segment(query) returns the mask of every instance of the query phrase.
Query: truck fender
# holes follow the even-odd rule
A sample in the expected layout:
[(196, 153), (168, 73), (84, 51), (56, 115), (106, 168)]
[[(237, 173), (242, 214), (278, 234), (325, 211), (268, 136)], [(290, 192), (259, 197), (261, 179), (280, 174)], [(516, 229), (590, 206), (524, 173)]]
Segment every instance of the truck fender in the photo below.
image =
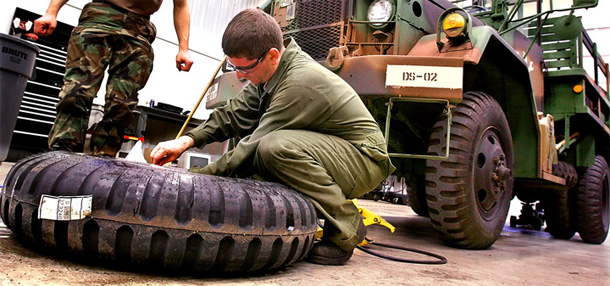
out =
[[(537, 117), (537, 109), (533, 85), (529, 75), (529, 66), (513, 47), (492, 28), (487, 26), (472, 27), (470, 41), (457, 46), (450, 47), (439, 52), (436, 42), (436, 34), (423, 36), (409, 53), (409, 57), (462, 58), (464, 66), (463, 85), (463, 92), (472, 91), (481, 91), (490, 95), (501, 105), (508, 119), (514, 142), (515, 151), (515, 176), (535, 178), (539, 175), (538, 148), (531, 148), (531, 146), (538, 146), (539, 138), (539, 127)], [(450, 46), (444, 38), (445, 47)]]

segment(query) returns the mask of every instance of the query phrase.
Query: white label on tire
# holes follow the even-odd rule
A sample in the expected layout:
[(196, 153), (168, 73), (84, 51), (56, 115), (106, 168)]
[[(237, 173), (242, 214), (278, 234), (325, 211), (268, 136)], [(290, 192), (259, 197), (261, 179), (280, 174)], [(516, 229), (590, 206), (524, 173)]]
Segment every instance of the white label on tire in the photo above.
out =
[(39, 219), (45, 219), (59, 221), (80, 220), (91, 214), (92, 204), (92, 195), (80, 196), (61, 196), (59, 197), (47, 195), (42, 195), (39, 207), (38, 216)]
[(441, 88), (456, 89), (462, 89), (463, 71), (463, 67), (431, 66), (405, 65), (388, 65), (386, 72), (386, 86), (407, 87)]

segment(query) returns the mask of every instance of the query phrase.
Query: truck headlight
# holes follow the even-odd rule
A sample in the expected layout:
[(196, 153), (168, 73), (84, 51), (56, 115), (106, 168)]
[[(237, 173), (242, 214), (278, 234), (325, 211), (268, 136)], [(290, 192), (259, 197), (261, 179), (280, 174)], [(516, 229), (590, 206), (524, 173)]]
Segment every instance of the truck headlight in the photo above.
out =
[(448, 42), (451, 46), (456, 45), (460, 45), (467, 41), (470, 42), (470, 32), (472, 29), (472, 18), (466, 11), (458, 7), (453, 7), (444, 11), (439, 17), (437, 22), (436, 43), (439, 52), (443, 52), (444, 44), (441, 39), (441, 35), (445, 34), (448, 40)]
[(446, 17), (443, 21), (443, 25), (442, 25), (444, 33), (446, 34), (448, 38), (454, 38), (463, 35), (466, 27), (466, 20), (462, 14), (456, 13), (452, 13)]
[(392, 18), (394, 10), (393, 3), (389, 0), (375, 0), (368, 8), (367, 16), (367, 20), (373, 22), (379, 22), (377, 23), (371, 23), (370, 25), (375, 28), (381, 28), (387, 25), (387, 23), (378, 23), (380, 22), (384, 22), (388, 21)]

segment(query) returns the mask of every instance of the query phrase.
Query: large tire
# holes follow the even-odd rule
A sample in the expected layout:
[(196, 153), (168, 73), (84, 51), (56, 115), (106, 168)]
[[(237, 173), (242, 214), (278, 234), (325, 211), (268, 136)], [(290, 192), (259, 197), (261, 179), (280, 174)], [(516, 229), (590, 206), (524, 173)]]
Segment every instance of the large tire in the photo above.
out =
[(573, 190), (571, 190), (576, 184), (578, 179), (577, 172), (573, 166), (564, 162), (557, 162), (559, 163), (553, 166), (553, 175), (566, 179), (566, 185), (564, 190), (548, 190), (542, 200), (544, 211), (544, 219), (546, 220), (547, 226), (546, 230), (554, 237), (560, 239), (569, 239), (573, 237), (576, 231), (576, 224), (574, 221), (573, 208), (570, 204), (570, 200)]
[[(446, 160), (427, 160), (426, 177), (427, 202), (431, 221), (443, 241), (452, 246), (468, 249), (484, 249), (490, 247), (499, 237), (507, 217), (513, 188), (513, 148), (511, 132), (503, 110), (493, 98), (481, 92), (469, 92), (464, 95), (463, 102), (457, 105), (452, 112), (452, 121), (450, 141), (450, 157)], [(447, 142), (447, 118), (436, 122), (431, 136), (428, 155), (444, 155)]]
[(409, 188), (407, 188), (408, 199), (408, 203), (412, 210), (418, 215), (423, 217), (427, 217), (429, 216), (428, 212), (428, 208), (426, 198), (425, 188), (420, 181), (423, 181), (423, 175), (421, 180), (412, 179), (411, 183), (409, 184)]
[(580, 174), (577, 189), (577, 197), (578, 231), (582, 240), (587, 243), (600, 244), (604, 242), (607, 237), (609, 229), (610, 212), (609, 195), (610, 173), (607, 161), (601, 156), (596, 156), (594, 165), (583, 169)]
[(544, 216), (547, 226), (545, 230), (550, 233), (553, 237), (560, 239), (569, 239), (573, 237), (576, 231), (576, 228), (570, 217), (569, 198), (569, 192), (566, 190), (549, 190), (550, 193), (545, 196), (542, 200), (544, 211)]
[(578, 174), (576, 170), (573, 165), (570, 164), (565, 162), (558, 162), (558, 164), (553, 165), (553, 174), (556, 176), (566, 179), (566, 186), (569, 190), (570, 189), (576, 186), (578, 182)]
[[(13, 232), (37, 245), (62, 252), (69, 251), (90, 258), (98, 258), (112, 263), (162, 268), (193, 273), (209, 273), (262, 270), (279, 268), (303, 259), (311, 249), (317, 227), (315, 210), (311, 202), (282, 184), (242, 179), (235, 179), (191, 173), (175, 168), (168, 168), (113, 159), (100, 158), (62, 152), (49, 152), (24, 159), (15, 164), (6, 177), (1, 203), (2, 219)], [(92, 195), (92, 212), (85, 219), (68, 221), (39, 220), (37, 214), (42, 194), (58, 196)]]

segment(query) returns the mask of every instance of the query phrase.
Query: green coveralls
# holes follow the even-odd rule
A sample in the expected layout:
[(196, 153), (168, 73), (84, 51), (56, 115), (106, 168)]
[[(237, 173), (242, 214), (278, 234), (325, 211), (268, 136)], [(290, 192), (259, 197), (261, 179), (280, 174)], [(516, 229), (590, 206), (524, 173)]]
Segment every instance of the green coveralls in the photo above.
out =
[(355, 91), (339, 77), (316, 62), (303, 52), (294, 40), (290, 39), (276, 72), (268, 82), (257, 86), (249, 84), (232, 100), (226, 106), (215, 109), (207, 121), (186, 134), (195, 140), (195, 146), (203, 147), (207, 143), (223, 141), (232, 137), (240, 137), (240, 141), (233, 150), (225, 154), (217, 161), (197, 171), (202, 173), (225, 176), (240, 177), (257, 174), (268, 180), (283, 182), (311, 199), (319, 214), (326, 219), (324, 237), (348, 252), (358, 244), (356, 232), (359, 221), (359, 214), (356, 207), (346, 199), (356, 198), (372, 190), (395, 169), (390, 162), (381, 130)]

